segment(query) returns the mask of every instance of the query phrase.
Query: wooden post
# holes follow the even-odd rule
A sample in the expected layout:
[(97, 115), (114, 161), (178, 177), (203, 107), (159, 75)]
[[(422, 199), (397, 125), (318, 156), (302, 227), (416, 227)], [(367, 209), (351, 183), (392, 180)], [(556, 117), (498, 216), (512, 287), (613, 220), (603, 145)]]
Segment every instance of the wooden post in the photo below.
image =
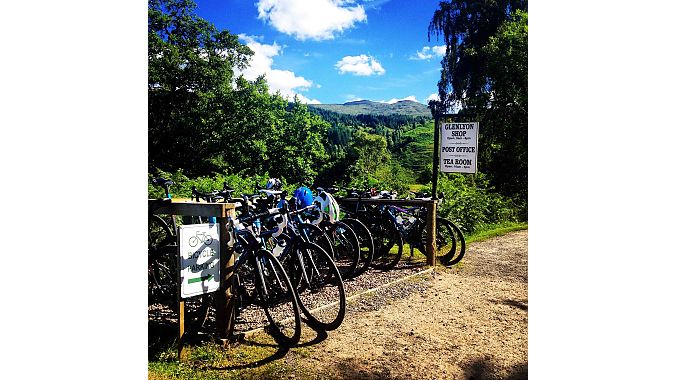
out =
[(234, 327), (235, 305), (232, 288), (233, 286), (234, 252), (228, 245), (230, 237), (228, 230), (228, 216), (235, 218), (235, 209), (223, 209), (223, 215), (217, 219), (219, 224), (220, 236), (221, 261), (220, 262), (221, 286), (216, 295), (216, 314), (217, 332), (221, 338), (228, 338), (232, 333)]
[(434, 134), (433, 157), (432, 167), (433, 171), (432, 188), (432, 199), (435, 200), (437, 199), (437, 187), (439, 172), (440, 157), (439, 138), (440, 134), (439, 127), (440, 129), (439, 121), (439, 117), (436, 110), (434, 111), (435, 115)]
[[(227, 245), (230, 237), (227, 230), (227, 216), (235, 217), (235, 204), (219, 203), (200, 203), (183, 200), (162, 200), (148, 199), (148, 208), (155, 214), (170, 214), (172, 218), (176, 215), (207, 216), (206, 217), (216, 216), (219, 225), (221, 256), (220, 264), (221, 286), (216, 293), (217, 325), (220, 335), (229, 336), (232, 330), (234, 321), (234, 299), (232, 295), (232, 289), (234, 258), (233, 253)], [(181, 276), (179, 269), (176, 280), (178, 285), (177, 299), (179, 307), (178, 350), (179, 359), (183, 359), (183, 350), (185, 343), (186, 323), (185, 302), (180, 298)], [(177, 269), (181, 267), (179, 250), (180, 240), (177, 245)], [(177, 230), (177, 240), (179, 235)]]
[(437, 201), (433, 200), (427, 204), (426, 209), (427, 207), (426, 233), (427, 239), (426, 243), (427, 259), (427, 265), (432, 266), (436, 266), (436, 211)]
[(184, 353), (183, 349), (185, 344), (185, 300), (181, 299), (179, 294), (179, 328), (178, 351), (178, 355), (179, 361), (184, 361)]
[(177, 295), (179, 317), (178, 324), (178, 355), (179, 361), (184, 361), (184, 354), (183, 350), (185, 342), (185, 301), (181, 297), (181, 270), (180, 272), (181, 264), (181, 258), (178, 252), (180, 245), (180, 236), (176, 230), (177, 246), (177, 251), (176, 255), (178, 260), (177, 265), (178, 270), (177, 271)]

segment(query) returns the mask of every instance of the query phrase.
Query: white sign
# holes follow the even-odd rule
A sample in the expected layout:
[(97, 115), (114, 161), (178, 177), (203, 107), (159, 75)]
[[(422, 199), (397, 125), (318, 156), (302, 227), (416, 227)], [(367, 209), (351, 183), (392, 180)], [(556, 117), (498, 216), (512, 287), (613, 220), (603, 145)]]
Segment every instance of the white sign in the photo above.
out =
[(441, 138), (440, 171), (445, 172), (470, 173), (477, 173), (478, 138), (478, 122), (459, 122), (457, 123), (443, 123), (441, 126)]
[(181, 282), (181, 297), (185, 298), (208, 293), (218, 290), (220, 285), (220, 245), (219, 224), (206, 224), (184, 225), (179, 227)]

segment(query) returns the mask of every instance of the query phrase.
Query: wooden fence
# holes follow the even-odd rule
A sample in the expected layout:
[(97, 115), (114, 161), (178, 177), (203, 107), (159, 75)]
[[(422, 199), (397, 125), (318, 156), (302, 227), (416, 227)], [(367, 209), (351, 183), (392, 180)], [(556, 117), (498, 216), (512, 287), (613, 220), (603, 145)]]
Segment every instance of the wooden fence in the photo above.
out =
[[(221, 287), (215, 293), (216, 325), (217, 334), (224, 339), (231, 336), (234, 326), (235, 304), (232, 291), (234, 260), (234, 253), (229, 246), (228, 217), (235, 217), (235, 204), (229, 203), (202, 203), (187, 201), (149, 200), (149, 209), (152, 214), (215, 217), (219, 226)], [(436, 262), (436, 248), (434, 242), (436, 238), (436, 215), (437, 201), (433, 200), (375, 199), (342, 198), (337, 200), (344, 207), (360, 204), (381, 204), (403, 206), (423, 206), (427, 208), (427, 219), (426, 223), (427, 233), (427, 265), (434, 266)], [(178, 342), (179, 358), (182, 359), (183, 348), (185, 341), (185, 301), (180, 296), (180, 264), (177, 277), (178, 285), (179, 321)]]

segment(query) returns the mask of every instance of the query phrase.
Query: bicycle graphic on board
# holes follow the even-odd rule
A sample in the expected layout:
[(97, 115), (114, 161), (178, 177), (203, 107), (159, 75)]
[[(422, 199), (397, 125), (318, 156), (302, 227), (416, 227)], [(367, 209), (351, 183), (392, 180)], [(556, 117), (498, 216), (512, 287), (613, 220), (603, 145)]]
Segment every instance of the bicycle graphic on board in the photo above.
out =
[(195, 236), (190, 237), (188, 242), (191, 248), (197, 246), (197, 244), (202, 243), (209, 245), (213, 242), (212, 236), (207, 234), (206, 232), (196, 232)]

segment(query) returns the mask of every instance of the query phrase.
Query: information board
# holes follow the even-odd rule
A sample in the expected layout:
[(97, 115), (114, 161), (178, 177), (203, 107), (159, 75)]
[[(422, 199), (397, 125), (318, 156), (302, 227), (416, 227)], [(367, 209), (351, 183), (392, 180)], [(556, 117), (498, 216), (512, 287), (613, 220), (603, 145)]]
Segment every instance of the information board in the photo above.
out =
[(441, 137), (440, 168), (441, 172), (473, 173), (477, 173), (478, 135), (478, 122), (459, 122), (455, 123), (442, 123), (441, 128)]
[(184, 225), (179, 227), (181, 282), (181, 297), (185, 298), (208, 293), (218, 290), (220, 285), (220, 245), (219, 224), (204, 224)]

